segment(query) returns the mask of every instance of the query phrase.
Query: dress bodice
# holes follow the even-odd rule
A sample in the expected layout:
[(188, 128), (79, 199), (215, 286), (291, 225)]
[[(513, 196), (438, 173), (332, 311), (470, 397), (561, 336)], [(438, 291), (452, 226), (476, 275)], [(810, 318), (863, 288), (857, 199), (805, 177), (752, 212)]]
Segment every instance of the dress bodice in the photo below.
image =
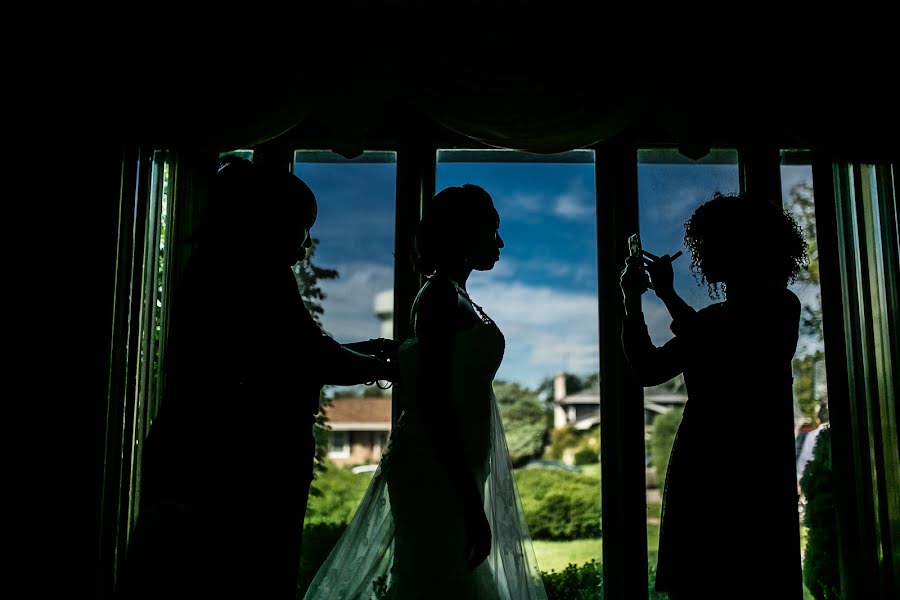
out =
[[(481, 477), (485, 477), (491, 445), (491, 420), (494, 400), (492, 382), (504, 356), (505, 338), (495, 323), (480, 321), (455, 333), (450, 354), (446, 380), (435, 384), (420, 381), (420, 340), (412, 337), (401, 346), (398, 357), (401, 373), (401, 414), (396, 437), (407, 438), (410, 447), (414, 444), (421, 450), (430, 443), (430, 428), (423, 420), (423, 403), (440, 401), (434, 385), (444, 386), (444, 398), (449, 406), (437, 408), (437, 414), (452, 414), (459, 426), (461, 458)], [(460, 290), (458, 300), (461, 309), (468, 310), (471, 303)]]

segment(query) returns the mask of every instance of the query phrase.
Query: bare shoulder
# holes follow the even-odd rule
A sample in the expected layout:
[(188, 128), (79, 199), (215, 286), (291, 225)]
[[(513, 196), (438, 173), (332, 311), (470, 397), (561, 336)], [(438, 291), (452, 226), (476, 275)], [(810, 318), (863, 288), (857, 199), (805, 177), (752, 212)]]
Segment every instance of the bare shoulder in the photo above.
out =
[(445, 278), (432, 278), (423, 286), (416, 313), (416, 335), (429, 337), (435, 335), (447, 334), (452, 332), (458, 303), (458, 294), (457, 289), (451, 281)]

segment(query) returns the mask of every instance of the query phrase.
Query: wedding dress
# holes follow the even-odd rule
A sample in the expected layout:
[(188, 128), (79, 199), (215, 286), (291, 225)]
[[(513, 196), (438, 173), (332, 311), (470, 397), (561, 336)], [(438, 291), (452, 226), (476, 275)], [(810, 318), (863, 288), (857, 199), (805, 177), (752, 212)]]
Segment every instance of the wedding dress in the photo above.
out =
[[(428, 395), (428, 389), (417, 389), (418, 344), (406, 342), (398, 352), (403, 397), (413, 399), (400, 406), (401, 414), (387, 444), (379, 466), (350, 524), (316, 575), (306, 593), (305, 600), (406, 600), (410, 599), (545, 600), (547, 596), (538, 570), (513, 474), (492, 381), (504, 354), (504, 337), (491, 320), (455, 334), (448, 396), (461, 425), (462, 439), (453, 452), (481, 486), (485, 512), (492, 534), (489, 558), (472, 571), (464, 555), (465, 531), (462, 499), (433, 448), (434, 439), (423, 415), (416, 409), (419, 394)], [(459, 303), (471, 303), (464, 291), (458, 288)]]

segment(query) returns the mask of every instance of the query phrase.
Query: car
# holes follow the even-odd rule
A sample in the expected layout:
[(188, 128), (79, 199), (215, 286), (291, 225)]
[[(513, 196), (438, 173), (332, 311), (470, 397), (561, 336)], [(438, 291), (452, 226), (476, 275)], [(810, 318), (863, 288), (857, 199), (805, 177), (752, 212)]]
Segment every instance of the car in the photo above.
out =
[(351, 472), (354, 474), (371, 473), (375, 472), (378, 468), (379, 464), (370, 464), (368, 465), (359, 465), (351, 468)]

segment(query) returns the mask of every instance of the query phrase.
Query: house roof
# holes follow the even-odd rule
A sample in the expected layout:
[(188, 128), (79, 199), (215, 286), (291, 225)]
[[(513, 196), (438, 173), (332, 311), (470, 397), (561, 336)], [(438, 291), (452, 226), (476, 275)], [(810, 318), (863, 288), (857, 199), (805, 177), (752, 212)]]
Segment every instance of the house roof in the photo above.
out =
[[(656, 386), (649, 387), (644, 389), (644, 397), (646, 401), (661, 405), (682, 404), (688, 399), (682, 376), (680, 375), (673, 380)], [(555, 402), (564, 406), (578, 404), (600, 404), (600, 389), (599, 382), (594, 384), (589, 388), (567, 396)]]
[(330, 427), (335, 430), (389, 430), (391, 425), (392, 409), (392, 398), (345, 397), (332, 399), (330, 405), (325, 408), (325, 413)]

